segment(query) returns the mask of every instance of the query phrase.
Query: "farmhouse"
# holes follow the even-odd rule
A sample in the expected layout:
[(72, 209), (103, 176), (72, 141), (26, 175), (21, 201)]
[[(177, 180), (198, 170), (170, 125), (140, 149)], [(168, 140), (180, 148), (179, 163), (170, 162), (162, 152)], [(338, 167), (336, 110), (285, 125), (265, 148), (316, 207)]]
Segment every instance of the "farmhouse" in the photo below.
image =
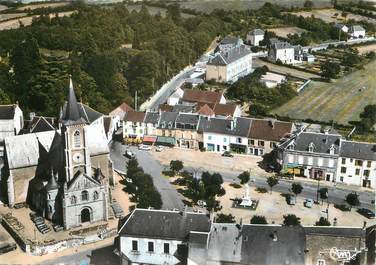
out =
[(287, 42), (276, 42), (271, 45), (271, 46), (268, 53), (268, 59), (273, 62), (275, 62), (279, 61), (285, 64), (293, 64), (295, 59), (295, 51), (293, 46)]
[(349, 27), (348, 33), (350, 34), (351, 38), (364, 38), (366, 36), (366, 32), (364, 28), (362, 26), (358, 25), (353, 25)]
[(261, 41), (264, 39), (265, 32), (263, 30), (259, 29), (253, 29), (255, 30), (251, 31), (247, 34), (246, 41), (253, 46), (259, 46)]
[(240, 78), (244, 76), (249, 74), (252, 70), (252, 54), (246, 45), (241, 45), (241, 46), (226, 50), (227, 51), (217, 53), (214, 58), (211, 58), (207, 64), (206, 76), (206, 80), (214, 80), (221, 83), (229, 83), (236, 82)]

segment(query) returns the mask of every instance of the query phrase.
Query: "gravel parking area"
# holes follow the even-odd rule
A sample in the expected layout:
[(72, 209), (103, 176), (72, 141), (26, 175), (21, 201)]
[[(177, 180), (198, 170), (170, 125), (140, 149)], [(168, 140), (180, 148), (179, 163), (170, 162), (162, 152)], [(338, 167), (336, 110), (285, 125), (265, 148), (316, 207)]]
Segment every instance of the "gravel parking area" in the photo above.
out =
[[(304, 198), (297, 196), (296, 206), (288, 205), (285, 198), (278, 192), (268, 193), (259, 193), (255, 191), (255, 187), (250, 187), (250, 195), (251, 199), (258, 199), (259, 203), (257, 209), (254, 211), (243, 209), (232, 208), (232, 201), (229, 199), (237, 197), (240, 198), (244, 196), (245, 192), (245, 188), (234, 189), (227, 181), (224, 185), (226, 191), (226, 195), (220, 198), (221, 204), (223, 208), (221, 212), (227, 214), (231, 214), (235, 216), (238, 223), (241, 218), (243, 223), (249, 223), (253, 215), (261, 215), (266, 217), (268, 223), (282, 224), (283, 220), (283, 215), (290, 214), (294, 214), (301, 218), (301, 223), (305, 225), (314, 225), (316, 221), (318, 221), (320, 217), (326, 217), (327, 202), (321, 205), (314, 204), (312, 208), (307, 208), (303, 206)], [(329, 220), (333, 225), (333, 220), (336, 216), (338, 226), (363, 226), (363, 222), (366, 221), (368, 226), (376, 224), (376, 220), (371, 220), (364, 217), (357, 213), (355, 209), (350, 212), (343, 212), (335, 208), (331, 203), (329, 209)]]

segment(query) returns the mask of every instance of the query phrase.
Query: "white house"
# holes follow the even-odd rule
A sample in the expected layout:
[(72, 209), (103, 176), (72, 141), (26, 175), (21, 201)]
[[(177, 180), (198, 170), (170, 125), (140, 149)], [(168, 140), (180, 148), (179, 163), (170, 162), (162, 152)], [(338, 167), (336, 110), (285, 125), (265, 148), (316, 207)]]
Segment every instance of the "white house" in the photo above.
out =
[(3, 156), (4, 148), (4, 139), (9, 136), (13, 136), (19, 134), (20, 130), (24, 127), (24, 119), (22, 110), (19, 108), (18, 104), (13, 104), (9, 105), (0, 105), (0, 154), (1, 158)]
[(356, 142), (343, 140), (341, 144), (341, 148), (340, 155), (338, 163), (337, 172), (337, 181), (348, 184), (366, 187), (370, 187), (374, 188), (376, 179), (376, 144)]
[(276, 42), (271, 45), (271, 46), (269, 50), (268, 57), (269, 60), (273, 62), (281, 61), (284, 64), (293, 64), (295, 61), (295, 52), (294, 47), (290, 44), (286, 42)]
[(146, 129), (145, 122), (144, 124), (145, 112), (131, 111), (125, 115), (123, 122), (123, 137), (126, 138), (141, 138), (144, 136)]
[(255, 46), (259, 46), (261, 40), (262, 41), (264, 38), (265, 32), (263, 30), (259, 29), (253, 29), (255, 30), (251, 31), (247, 34), (246, 41), (252, 45)]
[(349, 29), (346, 25), (340, 23), (336, 23), (334, 26), (335, 28), (345, 33), (348, 33)]
[(266, 72), (266, 74), (262, 75), (260, 81), (264, 83), (268, 88), (272, 88), (275, 87), (280, 84), (286, 81), (287, 80), (286, 76), (283, 75), (270, 72)]
[(115, 241), (115, 253), (119, 255), (122, 265), (141, 264), (169, 265), (182, 264), (187, 260), (188, 254), (188, 239), (203, 234), (208, 234), (211, 225), (210, 220), (205, 213), (200, 213), (173, 211), (142, 209), (137, 208), (126, 217), (119, 221), (118, 236)]
[(223, 52), (231, 49), (237, 47), (239, 47), (243, 44), (243, 40), (241, 38), (232, 36), (226, 36), (218, 45), (215, 50), (215, 52)]
[(249, 74), (252, 70), (252, 54), (248, 47), (244, 45), (243, 45), (217, 53), (215, 57), (210, 59), (207, 65), (206, 76), (206, 80), (214, 80), (221, 83), (236, 82), (240, 78)]
[(115, 125), (115, 130), (119, 128), (122, 124), (124, 117), (129, 111), (133, 111), (133, 107), (132, 109), (128, 104), (124, 102), (119, 106), (109, 113), (109, 116), (113, 118), (113, 121)]
[(167, 99), (167, 103), (168, 105), (173, 106), (177, 105), (182, 97), (183, 97), (184, 92), (180, 87), (178, 88), (177, 88), (173, 94)]
[(364, 38), (366, 36), (366, 32), (364, 28), (362, 26), (358, 25), (353, 25), (349, 27), (348, 33), (350, 34), (351, 38)]

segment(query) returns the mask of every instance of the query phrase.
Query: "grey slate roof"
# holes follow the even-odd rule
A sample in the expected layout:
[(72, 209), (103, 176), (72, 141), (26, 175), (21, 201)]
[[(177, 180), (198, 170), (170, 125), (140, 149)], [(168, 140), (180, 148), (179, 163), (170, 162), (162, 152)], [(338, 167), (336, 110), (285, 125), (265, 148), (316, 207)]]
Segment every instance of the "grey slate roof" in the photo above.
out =
[[(77, 103), (77, 107), (79, 112), (81, 122), (91, 123), (100, 117), (104, 115), (103, 114), (93, 109), (85, 104), (81, 103)], [(63, 107), (63, 121), (65, 115), (68, 103), (66, 102)]]
[(219, 52), (214, 58), (211, 58), (207, 64), (210, 65), (225, 65), (230, 64), (251, 53), (251, 51), (244, 45), (240, 45), (240, 47), (235, 47), (228, 50)]
[(226, 36), (220, 43), (220, 44), (225, 45), (230, 44), (234, 44), (234, 45), (238, 43), (239, 39), (238, 37), (228, 36)]
[(334, 154), (339, 154), (340, 141), (341, 137), (340, 135), (329, 134), (319, 133), (312, 133), (304, 132), (302, 133), (296, 137), (295, 142), (295, 147), (294, 149), (298, 151), (306, 151), (308, 152), (310, 143), (313, 143), (314, 147), (313, 153), (324, 153), (329, 154), (329, 150), (332, 144), (333, 146), (334, 144), (335, 150)]
[(330, 227), (326, 227), (314, 226), (310, 227), (306, 226), (308, 227), (304, 227), (305, 233), (308, 235), (325, 235), (330, 236), (351, 237), (364, 237), (366, 233), (366, 231), (361, 228), (357, 227), (338, 227), (334, 228), (329, 226)]
[(177, 104), (172, 107), (172, 111), (175, 112), (180, 112), (191, 113), (195, 110), (195, 106), (197, 105), (187, 105)]
[(158, 124), (159, 119), (160, 117), (159, 112), (148, 112), (145, 114), (144, 123)]
[(62, 119), (63, 123), (68, 124), (73, 124), (85, 122), (85, 121), (81, 115), (78, 104), (77, 100), (73, 87), (72, 81), (70, 78), (70, 82), (68, 99)]
[(264, 35), (265, 33), (263, 30), (259, 29), (255, 29), (249, 33), (252, 35), (256, 35), (254, 36), (259, 35)]
[(175, 124), (176, 119), (178, 115), (178, 113), (176, 112), (161, 112), (160, 116), (159, 127), (160, 127), (164, 124), (168, 125), (169, 124)]
[(341, 149), (340, 152), (340, 156), (343, 157), (358, 159), (365, 160), (371, 160), (376, 161), (376, 143), (364, 143), (348, 141), (342, 141)]
[[(243, 239), (242, 240), (242, 253), (241, 264), (253, 264), (272, 265), (279, 264), (300, 265), (305, 263), (304, 258), (305, 253), (304, 252), (306, 243), (305, 238), (305, 233), (303, 227), (298, 226), (292, 227), (266, 225), (243, 225), (241, 230)], [(273, 241), (272, 234), (276, 232), (277, 240)]]
[(199, 124), (198, 123), (200, 118), (200, 116), (196, 114), (181, 113), (177, 116), (176, 123), (188, 124), (195, 125)]
[(350, 32), (361, 31), (365, 31), (365, 30), (362, 26), (358, 25), (353, 25), (352, 27), (351, 25), (349, 30)]
[(59, 187), (59, 185), (57, 184), (55, 176), (51, 170), (51, 173), (50, 178), (46, 186), (45, 187), (47, 191), (52, 190), (58, 189)]
[(295, 48), (289, 43), (287, 42), (276, 42), (272, 44), (272, 48), (277, 49), (275, 50), (284, 49), (291, 49)]
[(46, 131), (55, 130), (54, 126), (44, 117), (42, 116), (37, 118), (36, 117), (37, 121), (33, 124), (33, 126), (30, 130), (31, 133), (43, 132)]
[(214, 133), (231, 135), (236, 136), (248, 137), (248, 135), (251, 125), (252, 120), (247, 118), (238, 118), (234, 119), (233, 129), (231, 129), (231, 124), (232, 120), (216, 118), (205, 118), (203, 116), (200, 120), (199, 127), (199, 131), (201, 132)]
[(167, 211), (143, 209), (135, 209), (132, 213), (124, 218), (118, 232), (119, 234), (133, 237), (148, 238), (166, 239), (187, 240), (191, 231), (204, 232), (209, 232), (210, 228), (210, 219), (205, 214), (199, 213), (192, 213), (186, 212), (186, 213), (175, 211)]
[(14, 118), (16, 105), (14, 104), (10, 105), (0, 105), (0, 120), (12, 120)]

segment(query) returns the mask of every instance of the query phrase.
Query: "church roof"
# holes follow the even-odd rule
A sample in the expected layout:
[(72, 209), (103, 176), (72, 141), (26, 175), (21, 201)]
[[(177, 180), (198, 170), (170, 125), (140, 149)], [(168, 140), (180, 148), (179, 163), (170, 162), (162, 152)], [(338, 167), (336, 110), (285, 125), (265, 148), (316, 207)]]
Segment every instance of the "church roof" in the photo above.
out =
[(72, 79), (70, 79), (69, 92), (68, 99), (62, 119), (63, 123), (69, 125), (85, 122), (85, 120), (81, 117), (79, 108), (76, 96), (74, 90), (73, 86)]
[(46, 118), (42, 116), (38, 117), (34, 117), (34, 118), (30, 123), (31, 129), (30, 127), (30, 132), (33, 133), (48, 131), (55, 130), (54, 126), (52, 125), (53, 123), (53, 118)]
[(49, 180), (46, 186), (45, 187), (47, 191), (57, 189), (59, 188), (59, 185), (57, 184), (55, 175), (53, 174), (53, 170), (51, 170), (51, 175)]

